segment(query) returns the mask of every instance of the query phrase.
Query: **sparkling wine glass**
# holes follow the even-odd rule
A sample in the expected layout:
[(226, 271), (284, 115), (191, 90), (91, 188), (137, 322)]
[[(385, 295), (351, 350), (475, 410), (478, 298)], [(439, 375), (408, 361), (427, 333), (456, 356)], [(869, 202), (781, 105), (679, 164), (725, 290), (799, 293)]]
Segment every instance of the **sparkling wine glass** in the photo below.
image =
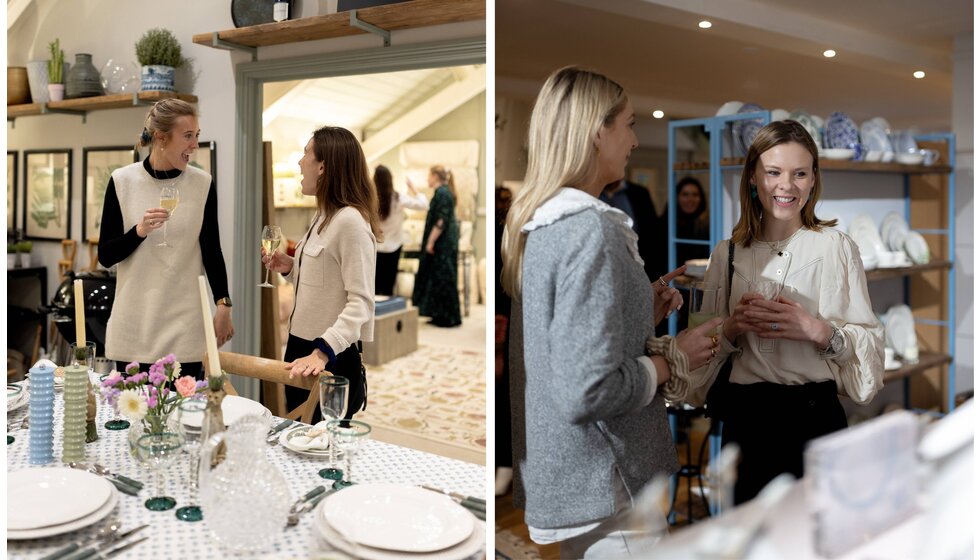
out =
[(720, 288), (716, 285), (703, 282), (696, 282), (692, 287), (690, 294), (690, 305), (688, 323), (688, 328), (694, 328), (703, 324), (718, 316), (720, 312)]
[[(173, 214), (179, 202), (179, 192), (177, 188), (173, 186), (168, 187), (163, 187), (160, 192), (160, 207), (168, 211), (168, 218)], [(169, 219), (164, 224), (164, 237), (162, 242), (157, 245), (163, 247), (174, 247), (167, 242), (167, 226)]]
[[(120, 418), (118, 410), (116, 406), (113, 406), (113, 419), (105, 423), (104, 427), (109, 430), (116, 431), (126, 429), (130, 427), (130, 422), (124, 419)], [(105, 380), (116, 372), (109, 372), (111, 373), (104, 374), (100, 376), (100, 387), (102, 387), (101, 383), (105, 381)], [(103, 392), (108, 389), (102, 388)]]
[(184, 452), (190, 456), (189, 466), (190, 470), (190, 505), (179, 508), (176, 512), (176, 518), (185, 521), (200, 521), (203, 517), (198, 501), (198, 482), (200, 451), (206, 406), (206, 402), (202, 400), (187, 399), (181, 402), (177, 409), (176, 420), (176, 429), (182, 439)]
[(165, 432), (165, 433), (143, 435), (137, 442), (137, 451), (139, 458), (155, 472), (156, 484), (158, 491), (158, 496), (151, 497), (145, 503), (145, 507), (153, 511), (166, 511), (176, 506), (176, 499), (165, 495), (164, 480), (164, 473), (176, 458), (182, 446), (181, 436), (174, 433)]
[[(282, 237), (280, 227), (272, 225), (267, 225), (263, 227), (261, 243), (266, 255), (273, 257), (281, 242)], [(269, 281), (269, 273), (271, 264), (270, 260), (270, 265), (266, 267), (265, 282), (258, 284), (259, 287), (270, 288), (275, 287)]]
[(327, 423), (327, 429), (331, 436), (331, 445), (337, 445), (345, 454), (345, 479), (338, 480), (332, 485), (336, 489), (345, 488), (352, 485), (352, 460), (359, 448), (368, 437), (372, 430), (371, 426), (365, 422), (354, 420), (332, 420)]
[[(322, 374), (319, 379), (320, 403), (320, 409), (324, 421), (330, 421), (343, 419), (347, 411), (349, 388), (349, 380), (341, 376)], [(336, 450), (332, 435), (328, 430), (331, 441), (329, 445), (329, 467), (320, 470), (318, 474), (323, 478), (333, 480), (340, 480), (343, 476), (343, 472), (336, 468)]]

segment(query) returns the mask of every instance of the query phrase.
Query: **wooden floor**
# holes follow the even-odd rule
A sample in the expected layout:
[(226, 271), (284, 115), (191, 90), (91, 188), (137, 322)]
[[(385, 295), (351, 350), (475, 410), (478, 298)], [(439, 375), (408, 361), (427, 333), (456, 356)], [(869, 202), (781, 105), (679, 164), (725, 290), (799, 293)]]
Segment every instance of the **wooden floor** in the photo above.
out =
[[(524, 520), (524, 511), (513, 507), (511, 492), (496, 498), (496, 558), (501, 559), (528, 560), (537, 559), (560, 559), (559, 544), (539, 545), (530, 540)], [(688, 503), (687, 483), (685, 477), (678, 477), (679, 483), (677, 493), (676, 516), (673, 527), (681, 527), (687, 524)], [(707, 422), (696, 421), (691, 431), (692, 459), (696, 462), (696, 457), (707, 430)], [(693, 499), (691, 505), (692, 519), (696, 522), (709, 516), (701, 498), (697, 482), (695, 482), (692, 494)], [(678, 458), (682, 464), (686, 462), (687, 442), (679, 442), (677, 446)], [(664, 510), (668, 510), (668, 504), (665, 499)], [(707, 451), (703, 461), (707, 463)]]

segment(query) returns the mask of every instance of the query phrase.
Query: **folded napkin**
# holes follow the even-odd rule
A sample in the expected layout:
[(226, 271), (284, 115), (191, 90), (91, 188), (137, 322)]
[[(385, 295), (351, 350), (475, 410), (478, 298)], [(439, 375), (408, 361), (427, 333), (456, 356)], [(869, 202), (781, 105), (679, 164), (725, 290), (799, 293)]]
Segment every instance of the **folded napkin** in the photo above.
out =
[(328, 434), (324, 428), (312, 427), (303, 432), (293, 435), (289, 439), (290, 445), (297, 449), (304, 450), (327, 450), (329, 442)]

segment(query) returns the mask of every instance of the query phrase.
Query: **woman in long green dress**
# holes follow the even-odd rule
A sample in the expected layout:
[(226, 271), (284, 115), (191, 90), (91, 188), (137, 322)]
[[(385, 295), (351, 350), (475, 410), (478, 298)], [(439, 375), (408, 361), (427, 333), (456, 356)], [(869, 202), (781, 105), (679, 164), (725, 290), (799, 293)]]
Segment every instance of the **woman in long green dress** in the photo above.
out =
[(461, 324), (460, 306), (457, 285), (457, 261), (459, 237), (459, 225), (455, 216), (456, 192), (451, 172), (440, 166), (432, 166), (428, 178), (429, 186), (435, 188), (426, 219), (422, 242), (422, 252), (414, 286), (413, 301), (418, 308), (420, 316), (431, 317), (431, 324), (442, 327), (453, 327)]

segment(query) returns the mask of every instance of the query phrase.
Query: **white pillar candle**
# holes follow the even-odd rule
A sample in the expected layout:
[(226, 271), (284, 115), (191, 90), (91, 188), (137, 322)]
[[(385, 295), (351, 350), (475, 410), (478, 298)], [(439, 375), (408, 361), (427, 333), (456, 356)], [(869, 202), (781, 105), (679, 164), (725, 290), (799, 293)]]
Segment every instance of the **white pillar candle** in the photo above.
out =
[(86, 346), (85, 327), (85, 319), (84, 302), (82, 280), (77, 278), (73, 283), (74, 291), (76, 342), (78, 348), (82, 348)]
[(204, 275), (199, 275), (199, 285), (206, 343), (209, 370), (211, 375), (220, 375), (221, 370), (218, 355), (218, 348), (216, 340), (210, 306), (208, 300), (208, 290)]

